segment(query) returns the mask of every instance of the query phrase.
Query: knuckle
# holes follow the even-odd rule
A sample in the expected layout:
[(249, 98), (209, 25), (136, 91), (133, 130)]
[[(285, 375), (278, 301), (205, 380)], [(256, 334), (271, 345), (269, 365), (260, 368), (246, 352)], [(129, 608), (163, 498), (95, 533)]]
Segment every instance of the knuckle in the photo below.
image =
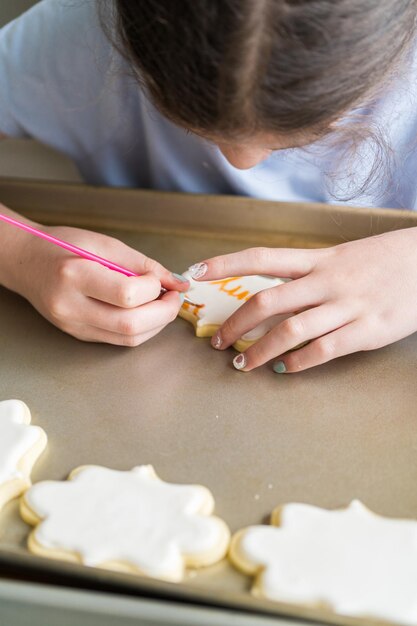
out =
[(134, 307), (136, 291), (135, 286), (131, 280), (130, 284), (127, 282), (120, 285), (117, 292), (116, 296), (117, 302), (121, 307), (126, 308)]
[(73, 280), (76, 272), (74, 264), (71, 259), (63, 258), (57, 261), (56, 267), (56, 271), (58, 278), (59, 282), (67, 283)]
[(275, 294), (273, 289), (266, 289), (257, 293), (251, 298), (253, 306), (258, 310), (263, 313), (268, 313), (273, 309), (275, 302)]
[(305, 334), (305, 325), (302, 319), (298, 316), (294, 316), (288, 318), (281, 323), (282, 332), (292, 341), (295, 345), (301, 341)]
[(149, 257), (144, 257), (142, 261), (144, 274), (145, 273), (155, 273), (159, 274), (161, 271), (161, 267), (162, 267), (158, 262), (153, 259)]
[(68, 308), (61, 296), (59, 294), (53, 293), (47, 298), (46, 305), (48, 309), (53, 320), (57, 322), (60, 322), (68, 318)]
[(134, 319), (130, 317), (123, 317), (118, 321), (117, 328), (117, 332), (125, 337), (133, 338), (138, 335), (139, 329), (138, 329)]
[(337, 356), (337, 348), (335, 340), (329, 335), (320, 338), (316, 340), (315, 345), (317, 356), (320, 362), (325, 362), (331, 360)]
[(254, 261), (260, 265), (264, 264), (269, 260), (271, 252), (270, 248), (264, 247), (255, 247), (250, 250), (250, 254), (252, 255)]

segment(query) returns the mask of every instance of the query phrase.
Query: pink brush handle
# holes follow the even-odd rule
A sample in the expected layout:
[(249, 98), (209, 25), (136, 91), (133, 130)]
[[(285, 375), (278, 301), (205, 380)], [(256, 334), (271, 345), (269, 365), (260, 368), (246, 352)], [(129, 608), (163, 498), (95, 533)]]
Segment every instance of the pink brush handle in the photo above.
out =
[(0, 220), (22, 229), (34, 235), (46, 240), (79, 256), (89, 260), (94, 261), (108, 268), (121, 273), (127, 276), (139, 276), (131, 271), (108, 260), (87, 251), (79, 247), (59, 239), (24, 223), (7, 216), (0, 214)]
[[(96, 262), (110, 269), (118, 272), (130, 277), (137, 277), (139, 275), (127, 269), (104, 258), (87, 251), (79, 247), (59, 239), (33, 227), (8, 216), (0, 214), (0, 220), (24, 230), (47, 241), (88, 260)], [(194, 306), (199, 306), (192, 302), (185, 296), (185, 302)], [(167, 292), (167, 289), (161, 287), (161, 295)]]

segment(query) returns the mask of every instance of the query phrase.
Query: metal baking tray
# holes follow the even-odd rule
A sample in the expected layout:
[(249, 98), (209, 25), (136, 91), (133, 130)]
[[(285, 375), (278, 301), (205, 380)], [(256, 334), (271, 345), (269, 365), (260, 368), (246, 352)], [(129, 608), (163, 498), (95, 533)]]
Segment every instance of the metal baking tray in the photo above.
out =
[[(49, 446), (35, 467), (32, 480), (63, 479), (79, 464), (100, 464), (122, 470), (151, 462), (162, 479), (173, 482), (205, 484), (215, 495), (217, 513), (233, 530), (267, 521), (272, 508), (281, 503), (299, 501), (330, 508), (345, 506), (356, 497), (374, 511), (387, 516), (417, 517), (417, 461), (416, 396), (417, 334), (378, 351), (351, 355), (296, 375), (276, 376), (267, 365), (245, 375), (232, 368), (233, 351), (215, 352), (207, 339), (195, 338), (192, 326), (180, 318), (148, 343), (135, 349), (79, 342), (50, 325), (21, 297), (0, 288), (0, 399), (20, 398), (30, 406), (34, 423), (42, 426), (48, 434)], [(179, 273), (198, 259), (255, 245), (322, 246), (399, 228), (417, 226), (417, 215), (407, 211), (364, 209), (332, 205), (277, 203), (230, 196), (209, 196), (0, 180), (0, 197), (5, 204), (39, 221), (81, 226), (112, 234)], [(296, 607), (254, 599), (250, 594), (251, 579), (237, 572), (227, 561), (190, 575), (182, 584), (173, 584), (36, 557), (27, 552), (25, 543), (29, 528), (19, 519), (17, 502), (12, 502), (0, 514), (0, 567), (3, 577), (25, 571), (34, 580), (67, 579), (80, 586), (248, 611), (254, 614), (284, 615), (342, 624), (366, 622), (332, 615), (322, 610)]]

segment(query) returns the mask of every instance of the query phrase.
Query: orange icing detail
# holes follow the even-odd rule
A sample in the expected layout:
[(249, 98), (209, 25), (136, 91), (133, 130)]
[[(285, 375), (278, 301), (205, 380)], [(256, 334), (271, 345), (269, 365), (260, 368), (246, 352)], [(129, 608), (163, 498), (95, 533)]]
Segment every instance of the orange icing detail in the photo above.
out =
[(248, 290), (245, 290), (239, 293), (240, 290), (243, 289), (242, 285), (238, 285), (230, 290), (225, 287), (230, 283), (234, 281), (239, 280), (243, 277), (237, 277), (232, 277), (216, 281), (211, 282), (212, 285), (219, 285), (220, 287), (219, 291), (225, 292), (227, 294), (240, 300), (245, 300), (245, 301), (249, 300), (252, 296)]
[[(204, 308), (205, 304), (197, 305), (199, 304), (193, 305), (189, 304), (187, 301), (182, 304), (182, 308), (188, 311), (192, 310), (191, 311), (192, 313), (195, 317), (199, 317), (198, 312), (199, 314), (200, 309)], [(187, 297), (191, 297), (187, 294), (186, 295)]]

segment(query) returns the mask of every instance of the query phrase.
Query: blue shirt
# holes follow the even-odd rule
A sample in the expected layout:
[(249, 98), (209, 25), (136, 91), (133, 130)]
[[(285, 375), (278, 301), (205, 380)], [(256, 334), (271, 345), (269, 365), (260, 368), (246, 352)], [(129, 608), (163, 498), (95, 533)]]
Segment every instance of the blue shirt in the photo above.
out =
[(290, 201), (336, 202), (338, 198), (356, 194), (350, 204), (417, 209), (417, 152), (416, 63), (413, 57), (404, 63), (397, 76), (388, 83), (372, 107), (359, 112), (367, 125), (374, 125), (383, 132), (390, 148), (377, 156), (381, 177), (360, 191), (361, 186), (375, 162), (375, 143), (362, 141), (353, 158), (345, 159), (341, 146), (329, 149), (323, 140), (304, 149), (299, 148), (274, 152), (268, 159), (250, 170), (239, 170), (230, 165), (215, 145), (176, 126), (158, 112), (129, 72), (128, 64), (114, 48), (101, 29), (94, 0), (42, 0), (29, 11), (0, 30), (0, 132), (13, 137), (32, 137), (63, 152), (74, 160), (86, 182), (93, 184), (203, 193), (237, 194), (266, 199)]

